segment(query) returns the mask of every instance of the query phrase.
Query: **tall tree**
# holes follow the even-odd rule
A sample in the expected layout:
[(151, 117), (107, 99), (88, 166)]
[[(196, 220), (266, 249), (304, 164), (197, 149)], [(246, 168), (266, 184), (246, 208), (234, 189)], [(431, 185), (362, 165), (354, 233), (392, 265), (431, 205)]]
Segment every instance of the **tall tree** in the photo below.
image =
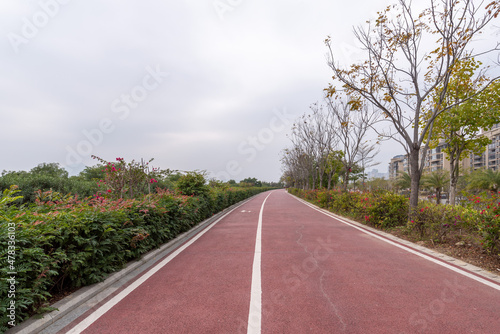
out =
[(375, 144), (371, 144), (368, 142), (363, 142), (360, 146), (358, 153), (358, 160), (362, 170), (362, 184), (364, 189), (365, 183), (366, 173), (365, 175), (366, 168), (372, 167), (381, 163), (379, 162), (374, 162), (375, 157), (380, 151)]
[[(325, 41), (330, 53), (329, 65), (333, 72), (333, 83), (327, 89), (329, 96), (336, 96), (338, 85), (360, 103), (353, 103), (354, 107), (361, 105), (363, 100), (367, 101), (377, 108), (394, 127), (392, 132), (380, 133), (401, 143), (409, 157), (411, 183), (410, 206), (410, 218), (417, 207), (419, 186), (428, 147), (424, 142), (426, 137), (432, 137), (434, 121), (442, 113), (466, 101), (461, 99), (450, 105), (444, 105), (453, 69), (458, 62), (473, 56), (471, 41), (499, 14), (500, 1), (494, 1), (487, 4), (481, 2), (479, 8), (472, 0), (431, 0), (429, 8), (418, 14), (412, 9), (411, 2), (407, 0), (400, 0), (398, 4), (391, 6), (380, 12), (376, 20), (369, 22), (366, 29), (361, 27), (355, 28), (354, 33), (365, 53), (365, 60), (345, 68), (337, 63), (330, 36)], [(476, 93), (480, 92), (492, 82), (478, 83)], [(422, 116), (427, 111), (431, 117), (422, 122)], [(433, 96), (439, 97), (436, 101)]]
[(59, 163), (41, 163), (35, 167), (30, 170), (31, 175), (32, 174), (41, 175), (45, 175), (54, 177), (59, 178), (67, 178), (68, 176), (68, 172), (62, 167), (61, 167)]
[(500, 96), (500, 81), (496, 81), (480, 94), (475, 95), (476, 87), (472, 86), (472, 78), (479, 66), (473, 57), (457, 64), (452, 72), (452, 79), (450, 80), (447, 97), (443, 105), (454, 104), (456, 100), (465, 99), (471, 94), (475, 96), (463, 104), (456, 106), (442, 113), (435, 119), (433, 135), (429, 142), (431, 148), (437, 147), (443, 140), (447, 145), (442, 150), (447, 154), (447, 158), (450, 162), (450, 172), (449, 178), (450, 182), (449, 203), (455, 205), (456, 192), (460, 171), (460, 161), (471, 153), (480, 154), (484, 152), (487, 145), (491, 143), (490, 139), (480, 134), (482, 130), (488, 130), (494, 125), (500, 122)]
[[(343, 190), (346, 192), (351, 173), (360, 160), (359, 156), (360, 150), (364, 149), (364, 143), (368, 129), (377, 121), (377, 114), (371, 109), (366, 106), (358, 105), (358, 100), (348, 100), (347, 102), (337, 99), (327, 98), (329, 110), (333, 120), (339, 125), (336, 128), (336, 135), (340, 144), (340, 149), (343, 153), (342, 160), (344, 171)], [(354, 112), (350, 111), (357, 110)]]

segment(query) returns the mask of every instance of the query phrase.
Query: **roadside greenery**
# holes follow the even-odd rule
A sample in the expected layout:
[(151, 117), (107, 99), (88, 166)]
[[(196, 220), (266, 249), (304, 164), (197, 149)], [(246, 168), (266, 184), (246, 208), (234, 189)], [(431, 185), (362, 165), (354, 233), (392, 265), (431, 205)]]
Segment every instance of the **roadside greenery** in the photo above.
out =
[(500, 192), (487, 192), (474, 196), (468, 196), (466, 202), (459, 206), (436, 204), (426, 201), (419, 201), (415, 216), (408, 223), (408, 197), (383, 190), (371, 192), (344, 192), (337, 190), (303, 190), (291, 187), (288, 191), (292, 194), (305, 199), (325, 209), (374, 227), (389, 231), (395, 229), (414, 238), (422, 240), (430, 240), (434, 243), (454, 244), (461, 241), (471, 244), (497, 256), (500, 256)]
[[(9, 248), (9, 238), (5, 237), (0, 239), (0, 252), (3, 264), (0, 268), (2, 278), (9, 277), (9, 272), (15, 272), (15, 323), (18, 324), (33, 314), (46, 312), (52, 309), (49, 302), (53, 295), (102, 281), (111, 273), (123, 267), (126, 263), (167, 242), (218, 212), (238, 202), (270, 188), (266, 187), (230, 187), (228, 183), (213, 180), (207, 185), (204, 172), (171, 173), (149, 167), (149, 163), (127, 163), (118, 157), (115, 163), (99, 159), (100, 165), (86, 168), (76, 179), (69, 178), (63, 169), (56, 164), (42, 164), (29, 172), (5, 172), (0, 179), (0, 187), (4, 189), (0, 194), (0, 235), (7, 236), (12, 229), (16, 246)], [(0, 280), (0, 333), (9, 328), (7, 308), (13, 298), (7, 295), (11, 284), (4, 279)], [(77, 189), (71, 184), (80, 186), (79, 190), (72, 193), (67, 189)], [(28, 191), (23, 190), (18, 184), (28, 187)], [(167, 183), (169, 187), (158, 187)]]

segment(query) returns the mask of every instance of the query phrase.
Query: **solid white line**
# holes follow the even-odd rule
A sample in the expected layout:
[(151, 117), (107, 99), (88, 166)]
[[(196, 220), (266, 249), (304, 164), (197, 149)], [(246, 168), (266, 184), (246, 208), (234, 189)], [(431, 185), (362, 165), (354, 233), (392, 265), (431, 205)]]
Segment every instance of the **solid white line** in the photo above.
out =
[(207, 227), (202, 231), (172, 253), (162, 261), (114, 297), (91, 314), (81, 322), (71, 329), (67, 334), (77, 334), (82, 332), (124, 298), (162, 268), (180, 253), (203, 235), (221, 220), (233, 211), (249, 201), (245, 201), (245, 202), (229, 211)]
[(263, 211), (266, 200), (272, 194), (270, 193), (264, 200), (261, 207), (258, 223), (256, 237), (256, 241), (253, 265), (252, 274), (251, 291), (251, 295), (248, 320), (247, 331), (248, 334), (261, 334), (262, 306), (262, 298), (261, 275), (261, 255), (262, 221)]
[(482, 278), (456, 267), (427, 255), (419, 252), (409, 247), (402, 245), (371, 232), (346, 221), (340, 217), (323, 209), (319, 209), (307, 202), (294, 196), (292, 196), (304, 204), (310, 207), (315, 210), (320, 212), (343, 223), (359, 230), (362, 232), (372, 236), (385, 242), (400, 248), (410, 253), (414, 254), (458, 273), (500, 291), (500, 285), (494, 283)]

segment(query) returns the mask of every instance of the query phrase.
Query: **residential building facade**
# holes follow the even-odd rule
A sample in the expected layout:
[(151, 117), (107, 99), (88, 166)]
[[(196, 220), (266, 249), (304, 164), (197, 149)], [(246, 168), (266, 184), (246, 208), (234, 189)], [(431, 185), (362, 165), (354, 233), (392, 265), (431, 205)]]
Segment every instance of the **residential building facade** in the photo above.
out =
[[(471, 171), (483, 168), (494, 170), (500, 170), (500, 124), (496, 124), (490, 130), (480, 133), (493, 141), (486, 148), (485, 152), (479, 155), (471, 154), (470, 156), (464, 157), (460, 164), (460, 168), (463, 170), (469, 170)], [(424, 169), (424, 173), (428, 172), (432, 172), (440, 170), (450, 170), (450, 163), (444, 150), (447, 144), (445, 142), (441, 142), (436, 148), (428, 150), (425, 158)], [(408, 160), (406, 155), (398, 155), (393, 158), (389, 164), (389, 178), (392, 179), (397, 177), (398, 172), (408, 172)]]
[(408, 172), (408, 160), (407, 155), (397, 155), (392, 158), (389, 164), (388, 171), (389, 175), (389, 179), (393, 179), (397, 178), (399, 173), (406, 172)]

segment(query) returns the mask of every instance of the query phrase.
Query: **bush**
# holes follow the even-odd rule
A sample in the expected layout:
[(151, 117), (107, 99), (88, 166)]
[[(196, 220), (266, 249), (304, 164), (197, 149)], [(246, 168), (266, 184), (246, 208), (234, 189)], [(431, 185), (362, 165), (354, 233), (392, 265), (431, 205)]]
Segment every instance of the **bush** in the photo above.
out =
[[(225, 191), (218, 189), (209, 190), (204, 196), (194, 196), (178, 195), (167, 190), (159, 189), (156, 194), (146, 195), (136, 199), (114, 199), (98, 196), (82, 199), (77, 196), (65, 195), (52, 191), (38, 191), (35, 195), (35, 203), (30, 206), (11, 205), (20, 198), (14, 196), (21, 192), (14, 187), (4, 191), (0, 201), (0, 235), (8, 236), (9, 229), (15, 228), (15, 252), (9, 246), (9, 239), (5, 237), (0, 240), (0, 255), (6, 259), (9, 252), (16, 254), (12, 269), (5, 265), (0, 268), (1, 276), (6, 278), (9, 271), (16, 271), (16, 324), (35, 313), (40, 313), (51, 309), (48, 301), (53, 294), (73, 288), (95, 283), (103, 280), (108, 274), (121, 268), (129, 261), (152, 249), (156, 248), (221, 210), (248, 197), (269, 189), (263, 188), (229, 189)], [(7, 316), (7, 306), (11, 300), (8, 296), (8, 284), (6, 280), (0, 280), (0, 331), (5, 331), (10, 320)]]
[(342, 192), (334, 190), (329, 191), (323, 190), (304, 190), (289, 188), (290, 193), (303, 198), (334, 212), (382, 229), (391, 229), (397, 227), (404, 227), (408, 233), (417, 232), (419, 238), (430, 238), (433, 242), (444, 243), (455, 243), (462, 240), (475, 245), (491, 253), (500, 254), (500, 193), (484, 193), (479, 196), (470, 197), (466, 206), (437, 205), (426, 201), (420, 201), (413, 221), (408, 222), (408, 213), (409, 207), (408, 199), (404, 196), (387, 191), (369, 192)]
[(205, 178), (203, 174), (198, 172), (189, 172), (184, 175), (180, 177), (176, 184), (176, 188), (181, 194), (191, 196), (191, 195), (196, 196), (203, 196), (209, 193), (209, 188), (206, 182)]

